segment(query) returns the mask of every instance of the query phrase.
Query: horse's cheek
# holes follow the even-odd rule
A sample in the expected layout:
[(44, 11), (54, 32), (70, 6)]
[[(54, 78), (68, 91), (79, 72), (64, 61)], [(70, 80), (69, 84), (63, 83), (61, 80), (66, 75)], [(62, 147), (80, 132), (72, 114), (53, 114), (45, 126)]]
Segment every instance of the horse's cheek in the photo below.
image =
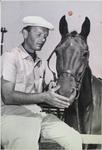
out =
[(63, 60), (62, 55), (57, 55), (56, 66), (57, 72), (59, 73), (63, 71)]

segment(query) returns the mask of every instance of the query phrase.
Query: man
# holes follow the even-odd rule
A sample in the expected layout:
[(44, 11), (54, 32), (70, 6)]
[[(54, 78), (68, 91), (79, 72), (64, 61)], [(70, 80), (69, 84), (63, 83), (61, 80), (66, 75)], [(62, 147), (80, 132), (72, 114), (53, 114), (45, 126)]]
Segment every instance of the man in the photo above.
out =
[(41, 92), (45, 89), (43, 89), (44, 82), (51, 82), (47, 81), (51, 76), (47, 77), (48, 73), (46, 63), (36, 56), (36, 51), (40, 51), (46, 40), (50, 30), (54, 29), (51, 23), (40, 17), (34, 16), (28, 16), (23, 19), (23, 27), (22, 32), (24, 40), (22, 44), (18, 47), (14, 49), (10, 52), (6, 52), (3, 56), (2, 83), (2, 102), (3, 100), (2, 107), (2, 144), (5, 149), (15, 150), (16, 149), (20, 150), (24, 149), (31, 150), (39, 150), (38, 142), (40, 134), (46, 139), (51, 139), (55, 141), (65, 148), (65, 150), (82, 150), (82, 143), (81, 138), (79, 133), (70, 127), (60, 120), (55, 116), (51, 114), (47, 114), (47, 113), (43, 111), (39, 104), (43, 102), (59, 108), (64, 108), (68, 107), (70, 103), (70, 99), (74, 99), (74, 95), (69, 99), (65, 97), (59, 95), (54, 92), (60, 87), (51, 88), (47, 91)]

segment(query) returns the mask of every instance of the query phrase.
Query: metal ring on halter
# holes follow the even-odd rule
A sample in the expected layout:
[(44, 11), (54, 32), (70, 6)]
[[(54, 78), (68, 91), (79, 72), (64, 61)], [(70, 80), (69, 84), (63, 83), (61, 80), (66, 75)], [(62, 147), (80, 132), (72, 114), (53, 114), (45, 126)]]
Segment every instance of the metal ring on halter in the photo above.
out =
[(71, 70), (68, 70), (65, 72), (71, 75), (75, 78), (75, 77)]
[(71, 70), (65, 70), (67, 71), (63, 71), (59, 74), (62, 75), (64, 73), (65, 73), (73, 77), (75, 80), (76, 82), (76, 78), (74, 74), (73, 74)]
[(69, 74), (72, 74), (71, 70), (69, 70), (65, 71)]

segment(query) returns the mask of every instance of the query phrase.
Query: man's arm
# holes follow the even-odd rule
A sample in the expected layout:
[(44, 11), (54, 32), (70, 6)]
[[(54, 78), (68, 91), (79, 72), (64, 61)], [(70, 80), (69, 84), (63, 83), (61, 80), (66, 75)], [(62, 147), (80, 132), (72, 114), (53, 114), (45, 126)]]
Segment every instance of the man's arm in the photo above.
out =
[(26, 93), (18, 91), (16, 91), (14, 90), (15, 86), (15, 83), (13, 83), (9, 81), (7, 81), (2, 78), (2, 83), (1, 81), (2, 86), (1, 90), (3, 99), (3, 102), (7, 105), (21, 105), (32, 104), (36, 104), (44, 102), (48, 104), (52, 105), (59, 108), (65, 108), (69, 106), (69, 102), (71, 100), (67, 98), (62, 96), (55, 93), (54, 90), (50, 90), (46, 92), (40, 93)]

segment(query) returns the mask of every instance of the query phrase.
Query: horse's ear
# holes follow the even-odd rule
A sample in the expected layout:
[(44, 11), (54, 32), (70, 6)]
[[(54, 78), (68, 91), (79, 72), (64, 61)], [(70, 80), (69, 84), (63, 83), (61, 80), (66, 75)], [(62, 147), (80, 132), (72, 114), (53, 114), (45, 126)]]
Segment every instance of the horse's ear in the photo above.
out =
[(62, 37), (64, 37), (68, 32), (68, 26), (67, 22), (65, 18), (65, 14), (60, 20), (59, 25), (59, 30)]
[(88, 35), (89, 35), (90, 29), (90, 21), (88, 17), (85, 17), (85, 21), (83, 22), (81, 31), (80, 35), (82, 35), (86, 40)]

